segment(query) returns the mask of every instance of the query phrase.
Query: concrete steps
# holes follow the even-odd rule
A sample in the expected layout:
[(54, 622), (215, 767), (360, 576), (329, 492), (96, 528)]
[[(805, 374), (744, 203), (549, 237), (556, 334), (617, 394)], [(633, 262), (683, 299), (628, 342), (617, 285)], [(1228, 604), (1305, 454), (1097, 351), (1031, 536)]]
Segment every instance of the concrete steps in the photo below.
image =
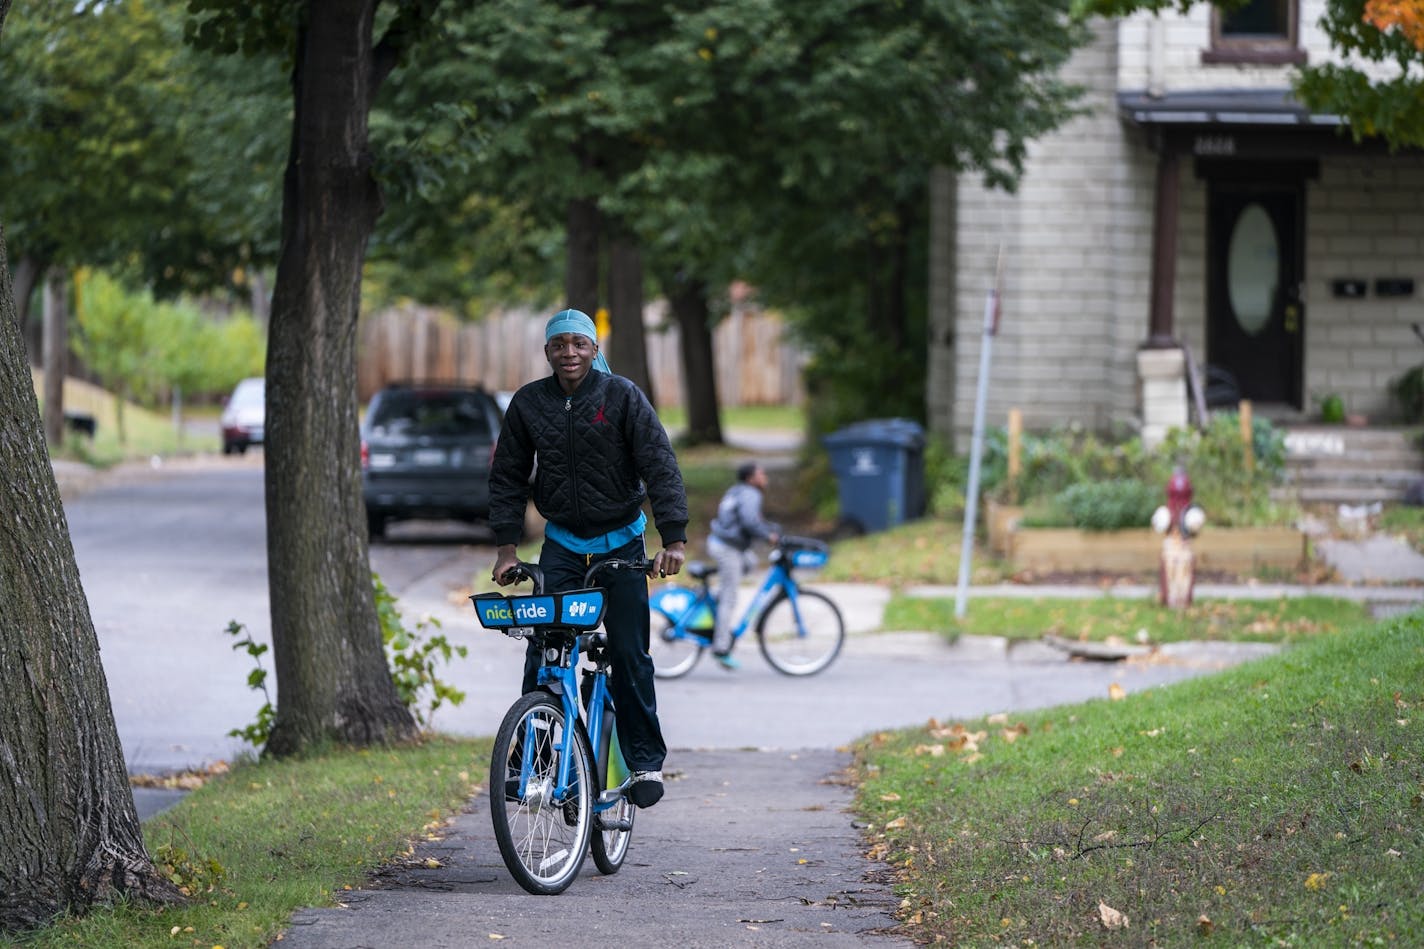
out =
[(1410, 485), (1424, 478), (1424, 451), (1419, 446), (1420, 429), (1414, 428), (1363, 428), (1317, 425), (1313, 426), (1289, 426), (1286, 432), (1287, 460), (1285, 493), (1304, 504), (1358, 504), (1401, 501)]

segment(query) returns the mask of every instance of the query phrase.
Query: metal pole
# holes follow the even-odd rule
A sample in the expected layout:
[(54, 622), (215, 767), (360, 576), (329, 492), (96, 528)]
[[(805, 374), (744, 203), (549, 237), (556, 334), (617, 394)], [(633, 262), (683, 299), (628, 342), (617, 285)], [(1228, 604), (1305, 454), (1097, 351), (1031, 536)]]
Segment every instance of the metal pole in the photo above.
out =
[(965, 615), (974, 541), (982, 455), (984, 419), (993, 339), (996, 333), (999, 316), (999, 281), (1002, 270), (1002, 250), (1001, 246), (993, 285), (986, 296), (981, 354), (971, 446), (970, 464), (955, 611), (956, 618), (962, 619)]

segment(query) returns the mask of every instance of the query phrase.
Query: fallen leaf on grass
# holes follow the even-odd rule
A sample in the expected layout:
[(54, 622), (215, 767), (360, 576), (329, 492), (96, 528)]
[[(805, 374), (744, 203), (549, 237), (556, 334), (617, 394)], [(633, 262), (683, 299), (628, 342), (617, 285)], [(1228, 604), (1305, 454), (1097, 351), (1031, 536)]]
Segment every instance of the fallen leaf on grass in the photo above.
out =
[(1112, 930), (1129, 928), (1130, 924), (1127, 916), (1121, 912), (1109, 906), (1105, 902), (1099, 901), (1098, 908), (1101, 923), (1107, 929)]
[(1118, 701), (1123, 699), (1127, 696), (1125, 690), (1117, 683), (1110, 683), (1108, 691), (1109, 700)]
[(1197, 925), (1198, 932), (1203, 936), (1210, 936), (1214, 927), (1212, 920), (1204, 914), (1198, 916)]

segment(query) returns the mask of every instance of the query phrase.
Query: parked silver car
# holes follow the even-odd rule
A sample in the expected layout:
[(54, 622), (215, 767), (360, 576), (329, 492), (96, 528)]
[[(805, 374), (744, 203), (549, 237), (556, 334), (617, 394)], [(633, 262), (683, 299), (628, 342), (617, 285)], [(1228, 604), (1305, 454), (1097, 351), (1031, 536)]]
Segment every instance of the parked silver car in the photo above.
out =
[(392, 384), (371, 398), (361, 429), (363, 494), (371, 537), (382, 537), (389, 521), (414, 518), (452, 519), (480, 523), (488, 518), (489, 502), (488, 476), (502, 415), (494, 397), (477, 386), (421, 384)]
[(249, 446), (263, 444), (265, 435), (265, 379), (260, 376), (241, 380), (225, 403), (220, 418), (223, 454), (244, 453)]

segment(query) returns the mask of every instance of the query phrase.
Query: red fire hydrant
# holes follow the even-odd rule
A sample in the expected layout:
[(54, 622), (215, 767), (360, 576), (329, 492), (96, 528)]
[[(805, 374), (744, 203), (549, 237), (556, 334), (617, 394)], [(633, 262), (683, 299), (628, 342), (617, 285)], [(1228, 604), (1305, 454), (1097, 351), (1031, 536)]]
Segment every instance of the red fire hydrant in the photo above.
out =
[(1159, 573), (1159, 601), (1162, 605), (1180, 609), (1191, 605), (1194, 585), (1194, 555), (1189, 542), (1201, 529), (1205, 522), (1205, 514), (1201, 507), (1192, 503), (1192, 486), (1183, 466), (1178, 466), (1169, 480), (1167, 487), (1167, 505), (1158, 508), (1152, 518), (1153, 528), (1164, 536)]

